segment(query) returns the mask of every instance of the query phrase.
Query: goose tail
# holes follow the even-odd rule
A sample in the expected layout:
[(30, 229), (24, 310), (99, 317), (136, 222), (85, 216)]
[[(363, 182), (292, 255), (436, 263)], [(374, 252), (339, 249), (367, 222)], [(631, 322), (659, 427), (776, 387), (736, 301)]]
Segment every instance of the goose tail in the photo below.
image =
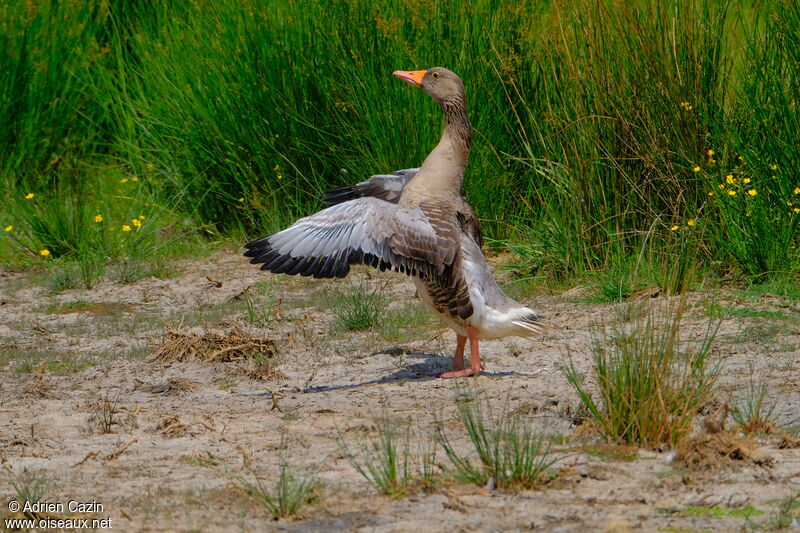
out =
[(542, 335), (546, 330), (543, 317), (537, 313), (525, 307), (520, 314), (510, 321), (516, 326), (522, 330), (524, 336), (533, 335)]

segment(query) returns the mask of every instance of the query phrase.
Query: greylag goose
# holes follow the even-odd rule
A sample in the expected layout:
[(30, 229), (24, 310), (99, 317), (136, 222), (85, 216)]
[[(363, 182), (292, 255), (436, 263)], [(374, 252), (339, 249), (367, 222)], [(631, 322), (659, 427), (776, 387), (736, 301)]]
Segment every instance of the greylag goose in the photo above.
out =
[[(471, 143), (472, 127), (467, 116), (464, 85), (458, 76), (445, 68), (437, 67), (426, 70), (393, 72), (395, 76), (422, 89), (436, 101), (445, 115), (446, 123), (441, 139), (419, 168), (401, 170), (390, 174), (375, 175), (358, 184), (327, 191), (323, 200), (331, 206), (297, 221), (287, 229), (246, 244), (245, 256), (252, 258), (250, 262), (272, 272), (323, 278), (345, 277), (354, 263), (405, 273), (412, 278), (422, 299), (458, 335), (452, 370), (438, 375), (443, 378), (478, 375), (483, 367), (479, 353), (479, 340), (515, 336), (529, 336), (542, 331), (541, 315), (506, 296), (493, 277), (481, 248), (481, 232), (475, 214), (460, 192)], [(469, 367), (464, 367), (464, 352), (467, 338), (470, 342)]]

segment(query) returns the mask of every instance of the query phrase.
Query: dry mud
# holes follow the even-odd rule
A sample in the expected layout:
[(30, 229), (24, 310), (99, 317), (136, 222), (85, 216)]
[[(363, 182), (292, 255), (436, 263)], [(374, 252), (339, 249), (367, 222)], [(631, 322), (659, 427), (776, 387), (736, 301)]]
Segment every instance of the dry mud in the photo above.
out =
[[(110, 517), (116, 531), (658, 531), (733, 531), (776, 527), (781, 504), (796, 496), (800, 487), (800, 450), (778, 448), (778, 436), (764, 436), (754, 442), (767, 461), (738, 461), (717, 470), (687, 470), (669, 451), (631, 450), (607, 445), (574, 426), (577, 397), (559, 369), (570, 354), (575, 364), (589, 375), (593, 325), (623, 320), (634, 304), (588, 304), (583, 290), (520, 297), (549, 319), (549, 332), (542, 338), (482, 342), (486, 374), (468, 382), (490, 402), (493, 410), (520, 413), (558, 437), (551, 481), (534, 490), (504, 491), (453, 482), (398, 498), (382, 496), (358, 474), (343, 449), (342, 442), (358, 451), (375, 433), (375, 418), (382, 413), (409, 421), (423, 435), (430, 435), (436, 419), (453, 428), (455, 383), (426, 375), (449, 367), (455, 335), (422, 311), (411, 283), (401, 276), (358, 270), (346, 280), (328, 281), (272, 277), (248, 265), (235, 250), (223, 250), (206, 259), (179, 262), (175, 279), (144, 279), (128, 285), (103, 282), (89, 290), (70, 290), (53, 297), (24, 274), (0, 273), (0, 518), (9, 516), (6, 503), (17, 496), (11, 482), (26, 474), (45, 481), (44, 496), (49, 502), (100, 502), (104, 511), (89, 516)], [(718, 402), (734, 401), (744, 393), (751, 378), (769, 384), (768, 401), (776, 401), (781, 423), (792, 424), (800, 412), (798, 303), (769, 297), (742, 303), (732, 291), (715, 294), (720, 305), (768, 311), (765, 315), (724, 319), (714, 344), (712, 364), (721, 366), (715, 396)], [(273, 366), (281, 372), (265, 380), (245, 371), (242, 362), (166, 361), (152, 357), (170, 327), (195, 332), (233, 330), (277, 343)], [(259, 479), (267, 487), (273, 486), (283, 459), (301, 476), (315, 472), (324, 483), (316, 501), (302, 509), (302, 518), (276, 520), (242, 491), (243, 483)], [(343, 302), (330, 296), (356, 287), (377, 287), (390, 301), (389, 313), (417, 316), (386, 333), (341, 331), (335, 320)], [(696, 294), (684, 326), (687, 339), (703, 335), (708, 295)]]

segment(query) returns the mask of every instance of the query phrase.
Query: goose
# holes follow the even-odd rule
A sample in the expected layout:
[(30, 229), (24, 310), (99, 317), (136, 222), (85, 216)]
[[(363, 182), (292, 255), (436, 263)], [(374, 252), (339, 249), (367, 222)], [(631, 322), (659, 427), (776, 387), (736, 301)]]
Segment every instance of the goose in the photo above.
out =
[[(375, 175), (360, 183), (327, 191), (322, 198), (330, 207), (298, 220), (285, 230), (247, 243), (245, 255), (266, 271), (319, 278), (340, 278), (348, 275), (351, 265), (360, 264), (403, 273), (411, 277), (421, 298), (456, 334), (456, 348), (451, 371), (438, 374), (442, 379), (479, 375), (484, 366), (480, 360), (479, 340), (512, 336), (531, 336), (543, 332), (543, 318), (535, 311), (515, 301), (503, 293), (493, 276), (483, 252), (480, 226), (474, 211), (460, 193), (470, 149), (473, 129), (467, 115), (464, 84), (456, 74), (442, 66), (426, 70), (395, 71), (393, 75), (421, 89), (435, 100), (445, 116), (445, 126), (440, 141), (419, 167)], [(464, 353), (467, 339), (470, 343), (469, 365), (464, 365)]]

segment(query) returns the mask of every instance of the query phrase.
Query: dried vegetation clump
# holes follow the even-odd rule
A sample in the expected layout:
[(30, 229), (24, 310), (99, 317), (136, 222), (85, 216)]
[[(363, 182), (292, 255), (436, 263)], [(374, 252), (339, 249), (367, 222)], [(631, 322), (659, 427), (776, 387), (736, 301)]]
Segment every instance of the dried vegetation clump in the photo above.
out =
[(142, 390), (151, 394), (158, 394), (167, 396), (184, 394), (185, 393), (195, 392), (200, 389), (201, 384), (194, 380), (179, 378), (169, 378), (165, 383), (149, 384), (139, 380), (134, 379), (134, 390)]
[(198, 360), (212, 362), (224, 362), (239, 361), (256, 358), (272, 358), (277, 352), (275, 342), (270, 339), (253, 337), (242, 332), (236, 328), (227, 333), (212, 331), (185, 330), (168, 327), (165, 338), (158, 347), (153, 360), (159, 362), (166, 362)]
[(187, 426), (181, 422), (179, 416), (169, 416), (161, 419), (154, 430), (166, 438), (174, 438), (182, 436), (186, 434), (188, 430)]
[(768, 466), (772, 464), (772, 458), (759, 449), (755, 443), (746, 437), (740, 437), (725, 430), (725, 423), (728, 413), (728, 405), (723, 403), (722, 407), (707, 417), (702, 431), (697, 434), (683, 439), (678, 446), (678, 457), (687, 468), (694, 470), (713, 470), (739, 462), (747, 462), (762, 466)]

